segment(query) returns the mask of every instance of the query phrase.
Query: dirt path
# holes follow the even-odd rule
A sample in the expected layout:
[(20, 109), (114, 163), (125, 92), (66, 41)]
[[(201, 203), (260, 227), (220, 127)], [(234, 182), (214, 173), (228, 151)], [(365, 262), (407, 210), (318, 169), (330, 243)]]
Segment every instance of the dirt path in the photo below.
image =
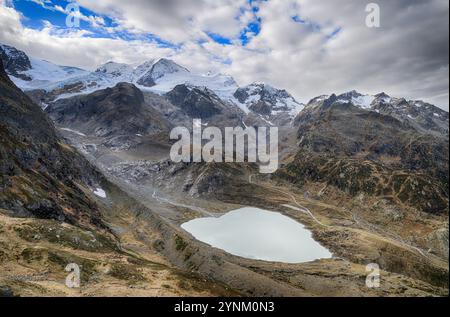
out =
[(217, 215), (209, 212), (206, 210), (200, 207), (188, 205), (180, 203), (175, 202), (163, 197), (160, 197), (157, 193), (155, 189), (152, 195), (152, 198), (156, 199), (157, 201), (161, 203), (165, 203), (173, 206), (185, 208), (198, 212), (208, 217), (217, 217)]
[[(328, 228), (344, 228), (339, 226), (328, 225), (323, 223), (315, 217), (313, 213), (307, 208), (299, 203), (294, 195), (289, 192), (285, 190), (284, 191), (272, 185), (262, 184), (256, 184), (268, 189), (282, 194), (285, 196), (290, 198), (292, 203), (299, 207), (301, 211), (305, 212), (307, 214), (318, 224), (323, 227)], [(432, 261), (436, 259), (435, 257), (425, 252), (421, 249), (415, 246), (410, 245), (398, 237), (386, 237), (403, 246), (416, 252), (422, 256), (429, 261)], [(378, 235), (379, 228), (374, 229), (375, 226), (368, 224), (363, 224), (357, 217), (354, 213), (348, 212), (352, 218), (355, 223), (368, 231)], [(254, 173), (249, 176), (249, 183), (254, 185), (253, 179)]]

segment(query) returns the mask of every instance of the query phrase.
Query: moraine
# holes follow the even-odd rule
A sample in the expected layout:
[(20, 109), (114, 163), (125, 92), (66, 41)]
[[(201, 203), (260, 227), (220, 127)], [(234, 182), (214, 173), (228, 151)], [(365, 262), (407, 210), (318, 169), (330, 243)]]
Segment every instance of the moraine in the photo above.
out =
[(237, 256), (257, 260), (287, 263), (303, 263), (321, 259), (331, 258), (332, 254), (312, 238), (312, 233), (301, 224), (282, 214), (257, 208), (247, 207), (231, 211), (218, 218), (209, 217), (197, 219), (184, 223), (181, 227), (199, 240), (212, 246)]

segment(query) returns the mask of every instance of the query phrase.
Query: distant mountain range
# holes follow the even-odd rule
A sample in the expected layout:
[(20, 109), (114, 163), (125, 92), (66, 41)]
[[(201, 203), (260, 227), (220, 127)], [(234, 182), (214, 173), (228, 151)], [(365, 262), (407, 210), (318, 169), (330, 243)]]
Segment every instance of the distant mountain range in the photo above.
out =
[[(196, 74), (168, 59), (151, 60), (135, 67), (125, 64), (110, 62), (98, 67), (95, 71), (91, 72), (77, 68), (56, 65), (47, 61), (39, 60), (28, 56), (23, 52), (13, 47), (5, 45), (0, 45), (0, 56), (11, 79), (21, 88), (26, 91), (40, 92), (43, 106), (53, 101), (112, 87), (121, 82), (126, 82), (134, 85), (144, 92), (151, 92), (161, 95), (171, 92), (177, 85), (184, 85), (189, 88), (198, 87), (204, 87), (221, 99), (225, 103), (236, 106), (246, 115), (251, 113), (261, 118), (267, 123), (280, 124), (276, 119), (281, 115), (295, 118), (305, 105), (295, 100), (287, 91), (277, 89), (263, 83), (255, 83), (240, 88), (232, 77), (223, 74), (207, 75)], [(351, 91), (335, 97), (340, 102), (348, 102), (363, 109), (391, 115), (402, 121), (406, 121), (425, 131), (448, 134), (448, 113), (439, 108), (421, 101), (409, 101), (403, 98), (391, 97), (384, 93), (373, 96)], [(309, 107), (314, 106), (316, 102), (328, 96), (320, 96), (313, 99), (308, 103)]]
[[(449, 113), (425, 102), (392, 97), (384, 93), (373, 95), (362, 94), (354, 90), (340, 95), (325, 95), (314, 98), (305, 105), (296, 101), (287, 91), (274, 88), (264, 83), (255, 83), (240, 88), (232, 77), (220, 74), (214, 75), (196, 74), (170, 60), (164, 58), (147, 62), (135, 67), (125, 64), (109, 62), (90, 72), (76, 68), (55, 65), (49, 62), (35, 59), (12, 47), (1, 44), (0, 54), (11, 79), (48, 112), (58, 125), (84, 134), (102, 138), (104, 144), (116, 149), (132, 148), (141, 142), (142, 137), (161, 135), (163, 142), (171, 126), (180, 125), (191, 126), (192, 118), (201, 118), (205, 124), (220, 126), (279, 126), (283, 138), (296, 133), (301, 150), (297, 156), (305, 155), (304, 145), (308, 143), (315, 154), (337, 153), (380, 160), (387, 156), (389, 162), (415, 148), (427, 145), (428, 149), (416, 148), (410, 157), (403, 157), (400, 161), (409, 163), (405, 166), (398, 165), (394, 168), (421, 170), (427, 163), (428, 175), (439, 178), (443, 185), (448, 184), (448, 177), (444, 176), (448, 157), (430, 146), (443, 146), (440, 140), (448, 140), (449, 126)], [(290, 149), (286, 155), (296, 154), (295, 144), (285, 143)], [(325, 115), (331, 116), (334, 120), (325, 120)]]
[[(435, 106), (421, 101), (389, 96), (385, 93), (370, 95), (351, 90), (345, 93), (319, 96), (306, 103), (299, 102), (287, 91), (259, 82), (240, 87), (232, 77), (221, 74), (197, 74), (166, 58), (146, 62), (138, 66), (109, 62), (92, 71), (58, 65), (34, 58), (10, 46), (0, 44), (0, 57), (5, 69), (0, 71), (0, 221), (3, 213), (15, 217), (50, 219), (115, 235), (123, 239), (123, 247), (132, 249), (134, 254), (162, 255), (177, 268), (219, 281), (244, 294), (261, 296), (322, 295), (324, 287), (314, 288), (326, 280), (333, 296), (345, 291), (352, 295), (366, 294), (367, 290), (360, 277), (367, 263), (381, 263), (392, 288), (370, 291), (372, 295), (399, 295), (407, 289), (415, 294), (448, 294), (449, 113)], [(320, 261), (309, 266), (288, 267), (237, 258), (199, 243), (180, 228), (180, 223), (215, 211), (219, 214), (235, 205), (262, 207), (282, 211), (291, 217), (308, 225), (318, 240), (331, 249), (336, 257), (328, 260), (326, 271)], [(259, 175), (256, 164), (174, 163), (169, 159), (170, 146), (169, 133), (174, 126), (192, 127), (193, 118), (200, 118), (204, 126), (228, 127), (275, 126), (279, 128), (280, 167), (273, 175)], [(146, 261), (133, 259), (128, 268), (148, 269)], [(139, 274), (120, 271), (117, 275), (128, 282)], [(414, 283), (391, 277), (392, 272), (412, 278)], [(353, 263), (348, 268), (341, 259)]]
[[(16, 84), (21, 88), (27, 91), (36, 90), (45, 90), (48, 95), (48, 102), (111, 87), (121, 82), (132, 83), (142, 90), (159, 94), (168, 93), (178, 85), (185, 85), (189, 87), (206, 87), (225, 102), (234, 104), (247, 114), (251, 108), (262, 114), (268, 115), (272, 114), (262, 105), (268, 100), (273, 104), (278, 104), (273, 111), (282, 110), (291, 111), (294, 117), (303, 106), (285, 91), (281, 91), (264, 84), (253, 84), (247, 87), (239, 88), (234, 79), (230, 76), (219, 74), (195, 74), (172, 61), (164, 58), (153, 61), (148, 61), (136, 67), (129, 65), (112, 62), (99, 66), (95, 71), (90, 72), (75, 68), (60, 66), (28, 57), (25, 53), (9, 46), (0, 45), (0, 54), (8, 73)], [(246, 97), (244, 91), (251, 92)]]

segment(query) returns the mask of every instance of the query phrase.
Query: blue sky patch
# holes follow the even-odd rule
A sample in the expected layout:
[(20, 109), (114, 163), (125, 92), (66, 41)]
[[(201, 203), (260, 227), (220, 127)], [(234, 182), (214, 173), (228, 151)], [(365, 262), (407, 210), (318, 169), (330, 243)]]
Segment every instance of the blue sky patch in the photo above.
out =
[(54, 25), (61, 27), (65, 27), (66, 15), (60, 12), (54, 11), (47, 9), (36, 3), (28, 0), (14, 0), (13, 2), (15, 10), (21, 12), (25, 18), (22, 22), (24, 26), (29, 28), (36, 29), (41, 29), (43, 26), (43, 22), (44, 20), (48, 21)]
[[(69, 29), (66, 24), (67, 14), (61, 11), (56, 5), (64, 9), (72, 2), (64, 1), (47, 0), (43, 1), (43, 5), (30, 0), (13, 0), (14, 9), (21, 12), (24, 17), (22, 22), (25, 27), (38, 30), (42, 29), (45, 25), (44, 21), (48, 21), (55, 27), (59, 29)], [(131, 33), (125, 30), (116, 30), (108, 32), (107, 28), (114, 28), (119, 26), (113, 19), (105, 15), (101, 15), (80, 6), (80, 13), (86, 17), (99, 17), (103, 18), (101, 27), (95, 27), (88, 21), (80, 19), (80, 29), (90, 32), (84, 35), (85, 37), (100, 38), (110, 38), (114, 39), (118, 38), (127, 41), (140, 40), (155, 43), (160, 47), (176, 49), (180, 47), (155, 35), (149, 34), (137, 34)]]
[(231, 45), (232, 43), (231, 39), (227, 38), (215, 33), (209, 32), (205, 32), (211, 39), (217, 43), (221, 44), (222, 45)]

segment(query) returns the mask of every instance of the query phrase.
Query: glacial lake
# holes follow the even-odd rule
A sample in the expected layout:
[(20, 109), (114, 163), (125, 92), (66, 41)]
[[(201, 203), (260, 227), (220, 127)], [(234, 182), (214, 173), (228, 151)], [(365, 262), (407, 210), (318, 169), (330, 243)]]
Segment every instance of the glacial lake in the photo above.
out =
[(184, 223), (181, 227), (192, 235), (198, 240), (234, 255), (250, 259), (286, 263), (303, 263), (320, 259), (331, 258), (332, 254), (324, 247), (312, 238), (312, 233), (301, 224), (290, 218), (279, 213), (251, 207), (247, 207), (231, 211), (218, 218), (209, 217), (197, 219)]

